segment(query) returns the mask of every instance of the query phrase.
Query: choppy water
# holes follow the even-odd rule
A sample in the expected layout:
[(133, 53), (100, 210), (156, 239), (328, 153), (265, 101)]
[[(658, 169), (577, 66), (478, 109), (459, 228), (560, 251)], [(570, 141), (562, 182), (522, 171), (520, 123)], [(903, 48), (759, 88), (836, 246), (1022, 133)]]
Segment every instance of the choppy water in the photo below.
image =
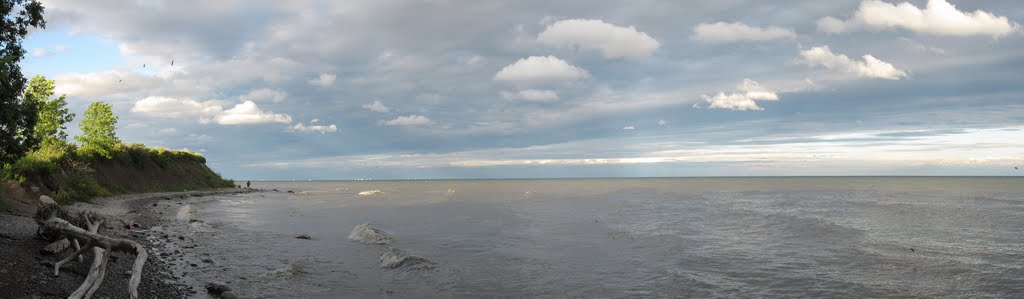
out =
[[(1024, 178), (710, 178), (543, 180), (256, 182), (254, 187), (296, 191), (237, 195), (193, 204), (193, 217), (205, 221), (211, 228), (195, 237), (208, 245), (194, 249), (212, 255), (222, 270), (199, 273), (202, 279), (228, 281), (247, 297), (279, 298), (394, 297), (401, 298), (472, 297), (1016, 297), (1024, 296)], [(356, 226), (366, 223), (392, 238), (391, 245), (370, 245), (349, 238)], [(402, 259), (404, 254), (414, 257), (396, 267), (384, 267)], [(295, 239), (296, 234), (310, 234), (315, 240)]]

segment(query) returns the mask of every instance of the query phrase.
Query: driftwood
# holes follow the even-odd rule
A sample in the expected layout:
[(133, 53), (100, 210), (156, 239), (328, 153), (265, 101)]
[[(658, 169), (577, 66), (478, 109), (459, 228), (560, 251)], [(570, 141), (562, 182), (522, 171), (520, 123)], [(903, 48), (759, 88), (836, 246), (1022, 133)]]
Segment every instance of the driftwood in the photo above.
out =
[[(122, 252), (136, 255), (129, 282), (128, 291), (132, 299), (138, 299), (138, 286), (141, 280), (142, 269), (148, 256), (146, 249), (142, 245), (130, 240), (108, 237), (97, 233), (104, 220), (91, 213), (81, 213), (77, 215), (69, 215), (59, 207), (49, 207), (43, 206), (36, 215), (36, 220), (42, 230), (48, 233), (60, 235), (83, 245), (71, 255), (58, 262), (54, 266), (54, 275), (59, 275), (59, 270), (62, 265), (80, 256), (89, 249), (93, 249), (94, 259), (84, 283), (68, 298), (90, 298), (100, 286), (104, 278), (110, 255), (112, 251)], [(71, 221), (84, 223), (88, 230), (82, 228), (73, 224), (67, 220), (58, 217), (61, 213), (69, 218), (78, 218)]]

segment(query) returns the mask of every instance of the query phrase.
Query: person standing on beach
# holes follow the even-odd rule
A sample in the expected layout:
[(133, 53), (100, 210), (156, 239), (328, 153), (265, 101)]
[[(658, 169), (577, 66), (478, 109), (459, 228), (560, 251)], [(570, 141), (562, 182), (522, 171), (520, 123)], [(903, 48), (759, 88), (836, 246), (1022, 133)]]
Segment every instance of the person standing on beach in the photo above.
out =
[(251, 182), (249, 181), (246, 182), (246, 187), (247, 189), (251, 189)]

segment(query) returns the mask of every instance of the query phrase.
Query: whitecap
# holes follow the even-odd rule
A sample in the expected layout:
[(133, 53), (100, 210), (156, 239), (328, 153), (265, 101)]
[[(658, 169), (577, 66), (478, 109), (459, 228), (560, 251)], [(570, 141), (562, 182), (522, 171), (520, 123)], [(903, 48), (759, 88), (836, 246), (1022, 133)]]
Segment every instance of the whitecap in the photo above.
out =
[(381, 195), (385, 195), (385, 192), (384, 192), (380, 190), (370, 190), (366, 191), (363, 191), (358, 193), (358, 195), (363, 196)]
[(348, 238), (351, 240), (357, 241), (365, 244), (369, 244), (390, 245), (393, 241), (392, 237), (387, 235), (386, 233), (378, 229), (372, 227), (365, 223), (357, 226), (352, 230)]
[(284, 267), (266, 272), (263, 275), (264, 277), (273, 278), (289, 277), (296, 276), (302, 274), (309, 273), (306, 269), (307, 262), (303, 260), (299, 260), (287, 265)]

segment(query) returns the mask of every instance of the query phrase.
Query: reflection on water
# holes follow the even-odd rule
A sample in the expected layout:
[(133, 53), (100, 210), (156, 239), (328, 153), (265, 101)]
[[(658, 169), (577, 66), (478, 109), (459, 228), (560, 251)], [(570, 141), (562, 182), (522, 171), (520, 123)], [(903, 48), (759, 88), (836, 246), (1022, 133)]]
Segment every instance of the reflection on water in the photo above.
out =
[[(1015, 297), (1024, 293), (1024, 180), (1013, 178), (706, 178), (672, 179), (293, 182), (256, 183), (254, 187), (295, 191), (230, 196), (197, 204), (190, 217), (207, 222), (212, 229), (195, 237), (207, 246), (194, 249), (214, 256), (220, 270), (197, 274), (209, 280), (229, 281), (248, 297), (334, 297), (338, 296), (419, 298), (426, 297), (550, 296), (591, 297), (848, 297), (915, 296)], [(390, 237), (381, 245), (349, 239), (356, 232)], [(296, 234), (310, 234), (315, 240), (295, 239)], [(406, 271), (404, 265), (430, 265)]]

